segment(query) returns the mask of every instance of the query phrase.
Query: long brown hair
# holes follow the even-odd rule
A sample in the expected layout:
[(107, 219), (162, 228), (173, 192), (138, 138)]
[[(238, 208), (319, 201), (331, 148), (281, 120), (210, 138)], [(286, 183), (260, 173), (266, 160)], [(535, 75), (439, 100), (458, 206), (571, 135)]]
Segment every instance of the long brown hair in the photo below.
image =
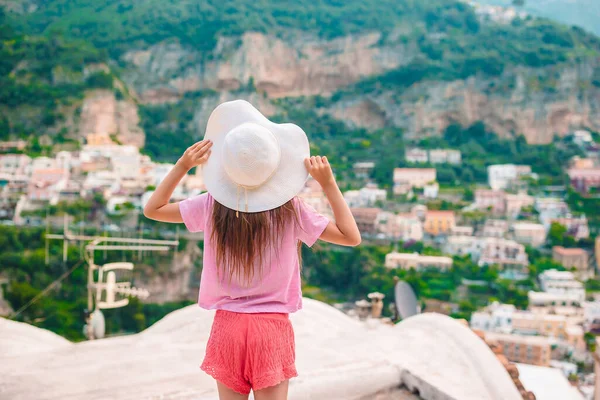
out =
[[(276, 253), (283, 236), (284, 230), (289, 229), (298, 223), (298, 215), (292, 200), (279, 207), (268, 211), (251, 213), (240, 212), (238, 217), (236, 211), (226, 207), (215, 201), (212, 214), (212, 228), (211, 239), (216, 248), (216, 255), (217, 273), (221, 276), (228, 276), (230, 284), (234, 275), (239, 283), (248, 285), (256, 275), (262, 277), (264, 265), (268, 262), (265, 258), (270, 246), (274, 246)], [(298, 241), (298, 256), (300, 261), (300, 253), (301, 245)]]

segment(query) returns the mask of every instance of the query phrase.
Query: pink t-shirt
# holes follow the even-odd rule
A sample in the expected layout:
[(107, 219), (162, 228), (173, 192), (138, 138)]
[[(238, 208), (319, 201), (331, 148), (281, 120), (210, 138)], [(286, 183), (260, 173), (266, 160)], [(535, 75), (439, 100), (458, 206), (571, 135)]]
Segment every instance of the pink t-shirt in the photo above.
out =
[(214, 246), (211, 241), (213, 197), (208, 192), (195, 197), (187, 199), (179, 203), (180, 212), (187, 229), (192, 232), (204, 231), (204, 252), (198, 304), (205, 309), (220, 309), (237, 312), (250, 313), (269, 312), (292, 313), (302, 308), (301, 283), (297, 250), (297, 242), (301, 241), (311, 247), (320, 236), (328, 224), (329, 220), (298, 198), (292, 199), (300, 221), (290, 221), (291, 227), (284, 230), (280, 248), (267, 248), (263, 258), (270, 261), (263, 267), (262, 280), (257, 272), (251, 285), (238, 285), (234, 276), (231, 282), (221, 272), (221, 282), (218, 281)]

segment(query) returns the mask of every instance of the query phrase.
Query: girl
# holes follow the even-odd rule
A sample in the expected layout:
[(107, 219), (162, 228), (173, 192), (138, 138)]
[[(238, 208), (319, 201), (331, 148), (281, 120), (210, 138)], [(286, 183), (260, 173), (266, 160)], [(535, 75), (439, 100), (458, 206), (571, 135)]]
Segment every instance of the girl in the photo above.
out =
[[(204, 308), (216, 311), (201, 370), (216, 378), (220, 400), (246, 400), (252, 389), (256, 400), (283, 400), (287, 398), (289, 379), (296, 376), (294, 334), (289, 315), (302, 307), (299, 258), (300, 241), (311, 247), (319, 239), (340, 245), (355, 246), (362, 241), (356, 223), (337, 185), (327, 158), (318, 156), (309, 157), (308, 139), (300, 128), (292, 124), (273, 124), (247, 102), (239, 100), (222, 104), (210, 115), (204, 139), (188, 148), (152, 195), (144, 209), (145, 216), (158, 221), (184, 223), (190, 232), (205, 231), (203, 265), (198, 304)], [(296, 197), (304, 186), (308, 173), (320, 184), (331, 205), (336, 221), (330, 221)], [(202, 165), (207, 193), (176, 203), (168, 203), (173, 191), (189, 169)]]

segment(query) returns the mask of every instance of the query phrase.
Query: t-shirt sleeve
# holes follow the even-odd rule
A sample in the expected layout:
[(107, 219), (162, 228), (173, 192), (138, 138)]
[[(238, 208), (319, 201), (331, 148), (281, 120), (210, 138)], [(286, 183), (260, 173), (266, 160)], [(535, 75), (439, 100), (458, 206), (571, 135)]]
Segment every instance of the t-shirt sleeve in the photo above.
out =
[(329, 219), (316, 211), (313, 207), (309, 205), (297, 197), (295, 200), (296, 209), (298, 214), (298, 225), (296, 228), (296, 235), (298, 239), (310, 247), (314, 244), (321, 235), (329, 223)]
[(184, 200), (179, 203), (180, 214), (187, 229), (191, 232), (195, 232), (204, 231), (206, 227), (206, 220), (210, 217), (211, 199), (210, 195), (207, 193), (203, 193), (203, 194)]

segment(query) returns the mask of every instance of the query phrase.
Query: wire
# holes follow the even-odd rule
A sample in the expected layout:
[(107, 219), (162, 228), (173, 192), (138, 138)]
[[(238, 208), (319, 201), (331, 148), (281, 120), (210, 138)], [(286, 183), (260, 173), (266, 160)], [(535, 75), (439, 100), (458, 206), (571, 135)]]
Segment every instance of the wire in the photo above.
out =
[(26, 304), (9, 317), (11, 319), (15, 318), (47, 293), (51, 290), (59, 283), (71, 274), (80, 266), (83, 264), (83, 260), (79, 260), (69, 271), (66, 272), (57, 279), (47, 286), (43, 291), (38, 294)]

